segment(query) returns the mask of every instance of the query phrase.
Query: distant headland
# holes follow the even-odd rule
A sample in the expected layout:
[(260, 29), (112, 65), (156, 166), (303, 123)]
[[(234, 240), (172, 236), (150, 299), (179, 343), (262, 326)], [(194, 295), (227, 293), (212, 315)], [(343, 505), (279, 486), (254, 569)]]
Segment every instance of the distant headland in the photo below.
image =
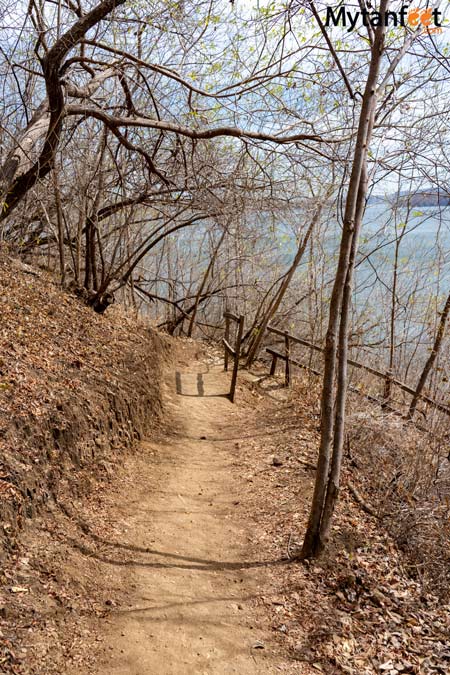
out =
[(386, 202), (403, 206), (408, 205), (412, 207), (443, 206), (450, 206), (450, 190), (439, 188), (429, 188), (412, 193), (402, 193), (392, 194), (384, 196), (380, 195), (373, 195), (368, 199), (368, 204), (386, 203)]

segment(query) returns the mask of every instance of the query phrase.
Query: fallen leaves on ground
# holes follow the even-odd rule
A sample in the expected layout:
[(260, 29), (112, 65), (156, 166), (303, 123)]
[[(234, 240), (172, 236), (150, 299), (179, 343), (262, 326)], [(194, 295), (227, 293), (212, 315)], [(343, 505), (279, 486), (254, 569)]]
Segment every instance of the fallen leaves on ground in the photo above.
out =
[[(345, 486), (349, 480), (364, 480), (363, 471), (356, 475), (348, 460), (344, 466), (342, 491), (335, 518), (329, 547), (319, 559), (304, 562), (286, 561), (288, 549), (299, 549), (305, 531), (313, 486), (319, 435), (319, 393), (315, 382), (302, 380), (282, 400), (281, 396), (260, 399), (251, 423), (242, 424), (238, 452), (238, 470), (248, 476), (248, 489), (242, 497), (243, 508), (252, 520), (251, 553), (267, 561), (270, 585), (260, 599), (277, 640), (288, 653), (301, 675), (310, 675), (314, 673), (364, 675), (384, 674), (447, 675), (450, 671), (450, 607), (408, 574), (405, 559), (379, 521), (363, 512)], [(281, 385), (262, 376), (266, 391)]]

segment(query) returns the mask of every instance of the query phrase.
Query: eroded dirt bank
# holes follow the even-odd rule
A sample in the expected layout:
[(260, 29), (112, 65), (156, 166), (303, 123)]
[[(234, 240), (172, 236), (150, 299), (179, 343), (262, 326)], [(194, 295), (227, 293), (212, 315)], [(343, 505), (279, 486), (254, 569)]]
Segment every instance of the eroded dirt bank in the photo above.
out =
[(69, 490), (72, 495), (87, 493), (90, 480), (108, 472), (119, 455), (149, 431), (160, 411), (160, 368), (167, 354), (167, 341), (124, 312), (119, 306), (111, 308), (105, 316), (97, 315), (73, 296), (61, 290), (50, 275), (10, 258), (0, 249), (1, 326), (0, 331), (0, 517), (2, 525), (0, 532), (0, 560), (5, 551), (13, 549), (18, 531), (44, 504), (64, 490)]
[[(65, 555), (64, 547), (58, 549), (52, 533), (62, 516), (58, 505), (82, 503), (88, 494), (95, 500), (132, 448), (160, 422), (160, 370), (170, 353), (170, 342), (128, 314), (119, 306), (111, 308), (105, 316), (99, 316), (70, 294), (63, 291), (47, 273), (12, 258), (0, 248), (0, 598), (0, 672), (48, 674), (63, 653), (58, 627), (72, 607), (87, 610), (89, 599), (84, 599), (84, 590), (67, 576), (67, 592), (63, 589), (64, 575), (58, 560)], [(45, 657), (53, 645), (53, 656)]]

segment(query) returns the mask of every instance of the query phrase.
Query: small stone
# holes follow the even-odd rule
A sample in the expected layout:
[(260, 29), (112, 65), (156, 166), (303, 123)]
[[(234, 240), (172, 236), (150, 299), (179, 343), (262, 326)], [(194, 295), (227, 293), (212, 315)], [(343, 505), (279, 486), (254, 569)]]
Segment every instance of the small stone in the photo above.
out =
[(278, 457), (277, 456), (273, 456), (271, 462), (273, 466), (278, 467), (283, 465), (283, 461)]
[(373, 589), (371, 596), (372, 601), (377, 605), (383, 607), (386, 601), (386, 596), (377, 589)]

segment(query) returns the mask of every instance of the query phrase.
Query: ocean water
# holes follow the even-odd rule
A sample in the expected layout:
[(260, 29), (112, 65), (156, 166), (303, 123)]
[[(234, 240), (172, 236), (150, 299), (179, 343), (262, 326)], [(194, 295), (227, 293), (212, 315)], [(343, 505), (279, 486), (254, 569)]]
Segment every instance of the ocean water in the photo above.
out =
[(367, 209), (363, 224), (355, 280), (356, 298), (367, 301), (372, 293), (378, 298), (389, 296), (392, 289), (397, 248), (397, 286), (398, 300), (400, 304), (414, 303), (417, 308), (433, 298), (438, 302), (440, 297), (447, 294), (450, 287), (450, 206), (438, 210), (434, 207), (414, 208), (410, 214), (405, 211), (392, 212), (383, 205), (373, 205)]
[[(353, 303), (356, 315), (371, 315), (373, 325), (379, 322), (378, 338), (385, 336), (392, 295), (396, 242), (399, 241), (397, 269), (398, 328), (403, 332), (407, 323), (408, 336), (418, 331), (431, 318), (436, 317), (436, 311), (450, 287), (450, 207), (418, 207), (408, 211), (403, 208), (391, 208), (386, 202), (368, 205), (364, 218), (356, 267)], [(234, 250), (235, 241), (224, 246), (222, 263), (229, 261), (221, 273), (228, 282), (241, 278), (248, 284), (257, 280), (259, 287), (267, 286), (287, 270), (297, 249), (296, 226), (304, 231), (308, 219), (301, 212), (290, 214), (290, 223), (281, 213), (277, 214), (256, 213), (252, 218), (240, 244), (239, 253)], [(200, 277), (208, 264), (211, 248), (206, 232), (212, 225), (208, 224), (203, 227), (185, 231), (176, 239), (179, 255), (179, 282), (185, 284)], [(329, 297), (336, 268), (340, 239), (340, 227), (332, 211), (326, 215), (314, 236), (313, 263), (326, 284), (324, 296)], [(295, 285), (298, 291), (298, 282), (305, 286), (310, 256), (307, 252), (296, 275)], [(233, 265), (239, 267), (239, 275), (234, 276)], [(241, 301), (236, 291), (236, 309)], [(305, 320), (307, 308), (306, 304), (303, 313)], [(236, 263), (240, 254), (243, 260)]]
[[(391, 307), (395, 303), (395, 344), (403, 364), (412, 352), (422, 361), (434, 336), (440, 310), (450, 289), (450, 207), (418, 207), (408, 211), (403, 208), (392, 208), (383, 202), (368, 206), (363, 221), (355, 273), (353, 299), (353, 327), (359, 329), (361, 342), (374, 345), (372, 352), (382, 367), (386, 358), (389, 342)], [(326, 301), (330, 296), (338, 258), (341, 229), (332, 211), (319, 229), (321, 243), (313, 246), (318, 255), (312, 260), (319, 283), (322, 278), (327, 285), (323, 293), (325, 304), (322, 321), (326, 321), (327, 314)], [(287, 270), (295, 255), (296, 241), (292, 228), (280, 218), (275, 228), (275, 239), (279, 239), (279, 246), (273, 253), (272, 260), (267, 261), (267, 253), (260, 261), (261, 276), (274, 278), (272, 265), (282, 272)], [(292, 321), (291, 332), (307, 335), (310, 308), (306, 300), (296, 311)], [(309, 256), (306, 255), (296, 275), (296, 280), (306, 286)], [(397, 243), (398, 243), (396, 277), (397, 289), (393, 300), (393, 286)], [(261, 225), (261, 236), (265, 246), (269, 243), (268, 230)], [(293, 293), (285, 302), (286, 307), (293, 304)]]

